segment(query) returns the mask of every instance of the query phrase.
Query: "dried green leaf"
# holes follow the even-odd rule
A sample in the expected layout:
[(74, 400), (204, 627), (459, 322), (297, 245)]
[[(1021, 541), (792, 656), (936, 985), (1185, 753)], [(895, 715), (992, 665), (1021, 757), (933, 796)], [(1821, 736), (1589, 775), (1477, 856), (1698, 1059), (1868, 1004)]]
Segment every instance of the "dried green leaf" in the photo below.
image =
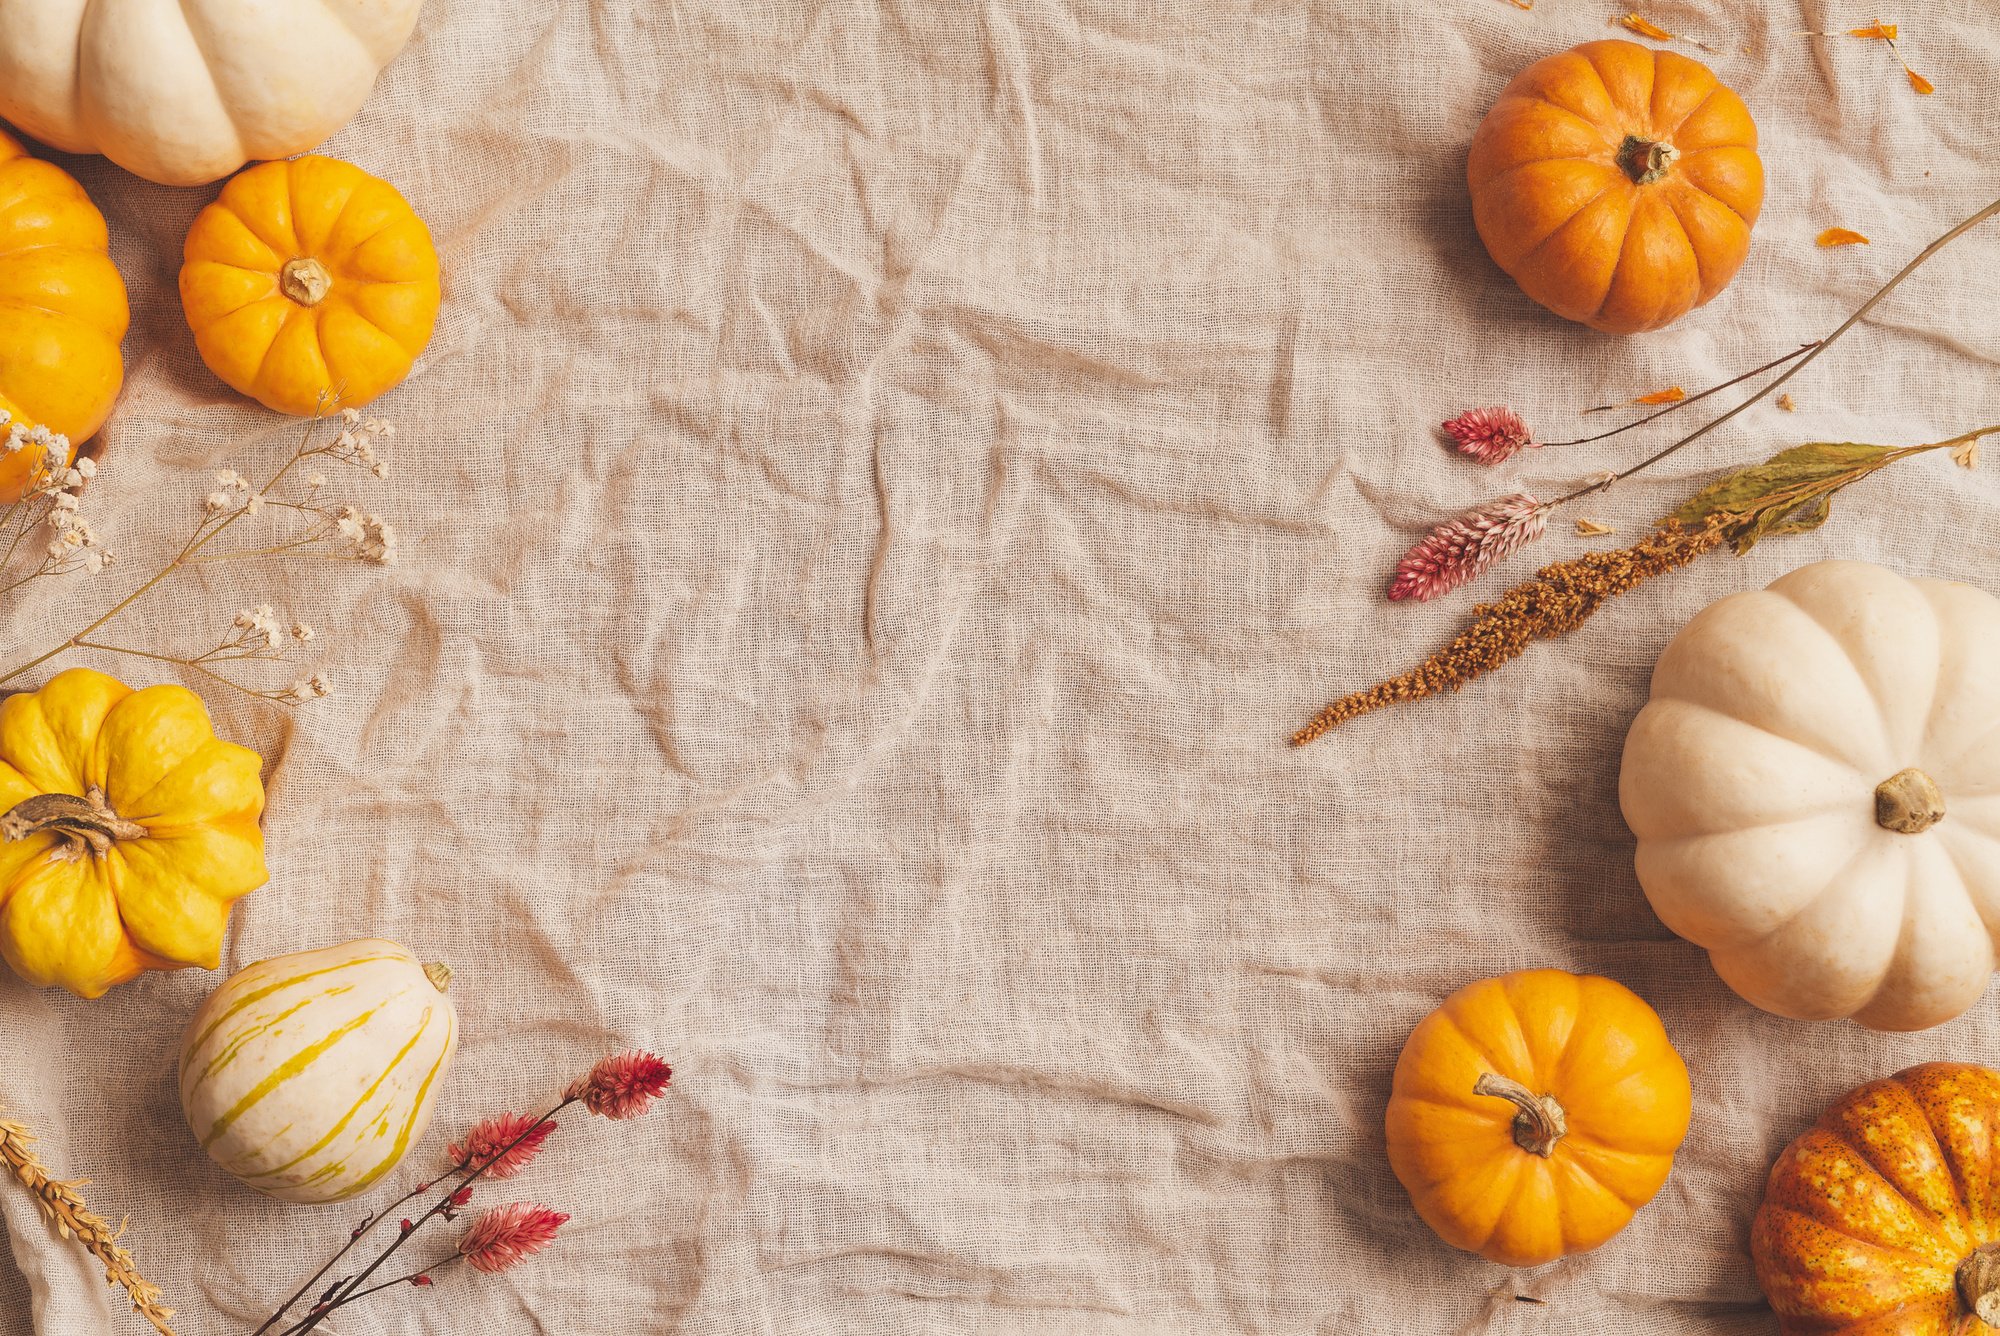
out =
[(1709, 484), (1683, 503), (1670, 517), (1689, 527), (1697, 527), (1714, 513), (1748, 513), (1762, 503), (1768, 503), (1776, 493), (1790, 491), (1801, 486), (1830, 481), (1880, 463), (1890, 448), (1852, 443), (1810, 443), (1784, 450), (1764, 463), (1744, 468)]

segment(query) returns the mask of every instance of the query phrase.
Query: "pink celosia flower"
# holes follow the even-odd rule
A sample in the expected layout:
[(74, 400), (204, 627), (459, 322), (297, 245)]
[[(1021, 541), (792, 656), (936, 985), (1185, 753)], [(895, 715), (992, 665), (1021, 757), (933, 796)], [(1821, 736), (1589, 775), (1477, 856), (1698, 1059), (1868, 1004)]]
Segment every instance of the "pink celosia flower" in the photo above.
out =
[(485, 1167), (486, 1176), (506, 1180), (516, 1175), (537, 1156), (556, 1125), (553, 1121), (538, 1121), (526, 1115), (504, 1113), (482, 1120), (469, 1131), (463, 1142), (450, 1145), (447, 1152), (455, 1165), (461, 1169)]
[(478, 1217), (460, 1242), (457, 1250), (474, 1269), (488, 1273), (499, 1272), (528, 1259), (549, 1245), (569, 1216), (538, 1204), (513, 1203), (490, 1209)]
[(1387, 595), (1391, 601), (1413, 600), (1426, 601), (1454, 590), (1516, 550), (1544, 534), (1548, 508), (1530, 494), (1517, 493), (1478, 508), (1433, 529), (1401, 559)]
[(1451, 439), (1457, 450), (1483, 464), (1497, 464), (1536, 444), (1523, 419), (1509, 408), (1497, 406), (1467, 410), (1442, 425), (1442, 429)]
[(586, 1077), (572, 1084), (565, 1093), (565, 1099), (582, 1101), (590, 1113), (616, 1120), (633, 1119), (644, 1113), (668, 1086), (672, 1075), (671, 1067), (662, 1059), (650, 1053), (632, 1050), (602, 1059)]

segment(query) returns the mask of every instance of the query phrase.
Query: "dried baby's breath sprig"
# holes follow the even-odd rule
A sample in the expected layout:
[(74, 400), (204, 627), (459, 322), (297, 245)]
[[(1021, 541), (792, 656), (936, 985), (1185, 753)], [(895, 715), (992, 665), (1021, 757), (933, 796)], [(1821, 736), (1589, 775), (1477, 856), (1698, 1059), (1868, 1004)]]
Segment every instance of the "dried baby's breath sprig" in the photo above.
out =
[(145, 1318), (161, 1336), (175, 1336), (169, 1322), (174, 1310), (163, 1305), (161, 1290), (139, 1274), (131, 1254), (118, 1242), (125, 1226), (114, 1227), (88, 1208), (80, 1192), (84, 1180), (68, 1182), (54, 1179), (32, 1149), (35, 1136), (20, 1122), (0, 1117), (0, 1157), (10, 1173), (34, 1195), (45, 1218), (63, 1237), (74, 1237), (96, 1257), (104, 1269), (107, 1281), (125, 1289), (136, 1313)]
[(1963, 466), (1980, 439), (2000, 433), (1999, 423), (1933, 443), (1906, 448), (1847, 443), (1811, 443), (1784, 450), (1765, 462), (1731, 473), (1697, 492), (1641, 541), (1624, 549), (1591, 553), (1544, 567), (1533, 578), (1508, 590), (1497, 602), (1474, 608), (1471, 624), (1450, 643), (1408, 672), (1329, 703), (1290, 739), (1293, 746), (1308, 744), (1344, 722), (1384, 707), (1456, 689), (1514, 659), (1536, 641), (1558, 637), (1577, 628), (1611, 599), (1658, 575), (1675, 570), (1726, 543), (1742, 554), (1761, 538), (1810, 531), (1827, 521), (1835, 494), (1899, 460), (1944, 450)]
[[(316, 631), (304, 621), (284, 622), (267, 603), (242, 611), (212, 646), (197, 652), (169, 652), (119, 642), (102, 633), (115, 619), (181, 569), (199, 565), (272, 558), (316, 557), (391, 566), (397, 559), (398, 543), (394, 528), (379, 514), (325, 499), (326, 473), (302, 467), (322, 463), (351, 466), (381, 479), (389, 473), (379, 445), (394, 436), (393, 425), (348, 408), (332, 414), (330, 409), (307, 423), (288, 458), (261, 485), (233, 468), (219, 469), (201, 503), (193, 532), (161, 569), (88, 625), (39, 655), (0, 674), (0, 686), (71, 650), (88, 650), (163, 662), (275, 704), (291, 705), (328, 696), (331, 683), (322, 671), (310, 671), (281, 686), (262, 686), (238, 677), (235, 671), (248, 664), (289, 662), (291, 654), (316, 638)], [(103, 568), (110, 559), (90, 526), (79, 516), (75, 490), (96, 471), (88, 459), (71, 468), (43, 467), (21, 506), (0, 519), (0, 537), (16, 522), (14, 544), (0, 560), (2, 570), (25, 534), (39, 524), (52, 532), (42, 563), (0, 593), (40, 576)], [(220, 541), (252, 517), (262, 517), (278, 531), (237, 547)], [(67, 459), (68, 444), (56, 436), (41, 444), (46, 459)], [(24, 435), (15, 425), (21, 448), (37, 444), (33, 431)]]

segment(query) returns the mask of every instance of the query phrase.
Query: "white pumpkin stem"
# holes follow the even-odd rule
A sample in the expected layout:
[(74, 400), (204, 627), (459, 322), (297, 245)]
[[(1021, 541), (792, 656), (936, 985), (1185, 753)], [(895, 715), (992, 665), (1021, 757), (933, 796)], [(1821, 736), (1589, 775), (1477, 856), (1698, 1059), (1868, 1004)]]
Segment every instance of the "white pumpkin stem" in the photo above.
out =
[(1941, 793), (1933, 780), (1921, 770), (1911, 766), (1879, 784), (1875, 791), (1875, 814), (1878, 825), (1897, 833), (1920, 834), (1944, 819), (1945, 809)]
[(324, 300), (333, 285), (332, 276), (319, 260), (309, 257), (299, 257), (288, 261), (280, 270), (279, 285), (284, 294), (299, 305), (310, 308)]
[(424, 972), (435, 988), (441, 993), (447, 992), (453, 973), (449, 966), (441, 962), (429, 962), (422, 966)]
[(87, 853), (103, 857), (117, 840), (144, 838), (148, 832), (144, 826), (122, 818), (111, 809), (102, 790), (92, 786), (83, 797), (67, 794), (43, 794), (23, 800), (0, 817), (0, 836), (11, 842), (47, 831), (61, 839), (63, 856), (72, 862)]
[(1654, 183), (1663, 178), (1680, 155), (1680, 150), (1670, 142), (1645, 140), (1635, 135), (1627, 135), (1617, 152), (1616, 159), (1619, 166), (1635, 184), (1646, 185)]
[(1513, 1121), (1513, 1136), (1518, 1146), (1531, 1153), (1546, 1158), (1551, 1155), (1556, 1144), (1568, 1132), (1566, 1114), (1560, 1103), (1550, 1095), (1537, 1096), (1521, 1083), (1489, 1071), (1479, 1077), (1473, 1089), (1473, 1094), (1503, 1098), (1514, 1104), (1519, 1111)]
[(1969, 1311), (1988, 1327), (2000, 1329), (2000, 1243), (1986, 1243), (1974, 1250), (1956, 1269), (1955, 1284), (1959, 1297)]

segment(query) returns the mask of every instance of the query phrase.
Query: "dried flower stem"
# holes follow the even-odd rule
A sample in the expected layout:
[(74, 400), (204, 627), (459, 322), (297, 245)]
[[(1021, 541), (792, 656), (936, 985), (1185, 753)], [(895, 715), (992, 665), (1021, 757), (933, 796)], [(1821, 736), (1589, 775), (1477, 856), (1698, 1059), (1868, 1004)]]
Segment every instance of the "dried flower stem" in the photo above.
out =
[(1934, 240), (1883, 285), (1831, 333), (1812, 345), (1787, 369), (1749, 397), (1701, 427), (1624, 470), (1582, 486), (1547, 503), (1553, 508), (1605, 489), (1659, 463), (1728, 422), (1774, 392), (1809, 365), (1882, 302), (1911, 274), (1952, 241), (2000, 212), (2000, 199), (1996, 199)]
[[(166, 653), (121, 644), (95, 635), (183, 568), (196, 565), (295, 555), (334, 555), (329, 546), (346, 541), (361, 559), (385, 564), (392, 559), (393, 534), (379, 520), (348, 508), (338, 512), (310, 502), (323, 478), (314, 477), (299, 500), (289, 498), (280, 490), (297, 468), (308, 460), (325, 459), (360, 465), (381, 477), (387, 472), (370, 443), (376, 435), (390, 435), (391, 427), (344, 409), (334, 422), (343, 429), (328, 440), (314, 441), (331, 408), (305, 423), (294, 450), (261, 487), (256, 487), (230, 469), (217, 476), (221, 489), (211, 495), (194, 530), (164, 566), (80, 630), (36, 656), (0, 673), (1, 686), (72, 650), (85, 649), (172, 664), (257, 698), (287, 704), (325, 693), (324, 677), (315, 676), (276, 690), (259, 690), (215, 669), (220, 664), (245, 659), (280, 660), (275, 640), (254, 641), (245, 632), (254, 624), (239, 616), (236, 631), (208, 651), (190, 655)], [(303, 530), (277, 544), (215, 551), (218, 540), (246, 517), (268, 509), (290, 511), (306, 521)], [(13, 544), (44, 518), (16, 503), (0, 520), (0, 529), (19, 514), (25, 521)], [(53, 556), (0, 593), (60, 568), (62, 562)], [(59, 496), (46, 503), (54, 509), (63, 500)]]
[[(1384, 707), (1456, 689), (1515, 658), (1536, 641), (1558, 637), (1578, 627), (1610, 599), (1729, 542), (1740, 554), (1765, 535), (1808, 531), (1826, 520), (1832, 498), (1845, 488), (1902, 459), (1946, 450), (1969, 468), (1969, 448), (1985, 437), (2000, 435), (2000, 422), (1933, 443), (1895, 448), (1854, 445), (1806, 445), (1782, 452), (1771, 461), (1738, 471), (1702, 489), (1644, 539), (1625, 549), (1595, 552), (1544, 567), (1533, 578), (1508, 590), (1496, 603), (1475, 607), (1471, 624), (1449, 644), (1406, 673), (1329, 703), (1290, 738), (1293, 746), (1308, 744), (1344, 722)], [(1815, 466), (1798, 462), (1804, 454), (1832, 461)]]
[(1660, 418), (1696, 403), (1802, 356), (1819, 347), (1823, 340), (1805, 344), (1765, 363), (1713, 386), (1675, 401), (1666, 406), (1614, 429), (1574, 440), (1543, 443), (1542, 448), (1557, 448), (1594, 443), (1646, 425)]
[(1290, 738), (1292, 746), (1304, 746), (1344, 722), (1394, 703), (1418, 700), (1448, 689), (1453, 690), (1515, 658), (1536, 641), (1557, 637), (1577, 628), (1610, 599), (1659, 574), (1682, 567), (1725, 541), (1723, 521), (1719, 518), (1699, 530), (1688, 530), (1670, 522), (1629, 548), (1595, 552), (1543, 567), (1533, 578), (1508, 590), (1496, 603), (1475, 607), (1471, 624), (1446, 646), (1406, 673), (1328, 704)]
[[(506, 1153), (535, 1134), (537, 1128), (583, 1098), (580, 1093), (567, 1095), (496, 1156), (460, 1169), (436, 1203), (386, 1247), (376, 1259), (350, 1280), (344, 1281), (294, 1325), (285, 1329), (281, 1336), (300, 1336), (313, 1330), (334, 1311), (349, 1302), (388, 1286), (362, 1287), (407, 1241), (434, 1219), (454, 1209), (456, 1198), (506, 1157)], [(344, 1247), (337, 1256), (257, 1330), (256, 1336), (262, 1336), (348, 1250)], [(361, 1236), (356, 1234), (349, 1247)], [(378, 1220), (393, 1212), (384, 1212)], [(414, 1274), (424, 1274), (430, 1267)]]
[(414, 1188), (382, 1211), (371, 1216), (359, 1227), (352, 1231), (347, 1241), (280, 1306), (252, 1335), (263, 1336), (279, 1323), (290, 1309), (310, 1292), (341, 1260), (385, 1219), (396, 1216), (400, 1208), (430, 1189), (431, 1182), (419, 1182)]
[(122, 1287), (131, 1299), (134, 1311), (146, 1319), (160, 1336), (175, 1336), (169, 1322), (174, 1310), (161, 1305), (161, 1290), (141, 1276), (129, 1252), (118, 1241), (124, 1226), (115, 1229), (87, 1207), (79, 1191), (84, 1181), (66, 1182), (53, 1179), (31, 1148), (35, 1136), (19, 1122), (0, 1118), (0, 1161), (4, 1161), (10, 1173), (33, 1193), (46, 1218), (64, 1237), (76, 1237), (102, 1264), (108, 1282)]

